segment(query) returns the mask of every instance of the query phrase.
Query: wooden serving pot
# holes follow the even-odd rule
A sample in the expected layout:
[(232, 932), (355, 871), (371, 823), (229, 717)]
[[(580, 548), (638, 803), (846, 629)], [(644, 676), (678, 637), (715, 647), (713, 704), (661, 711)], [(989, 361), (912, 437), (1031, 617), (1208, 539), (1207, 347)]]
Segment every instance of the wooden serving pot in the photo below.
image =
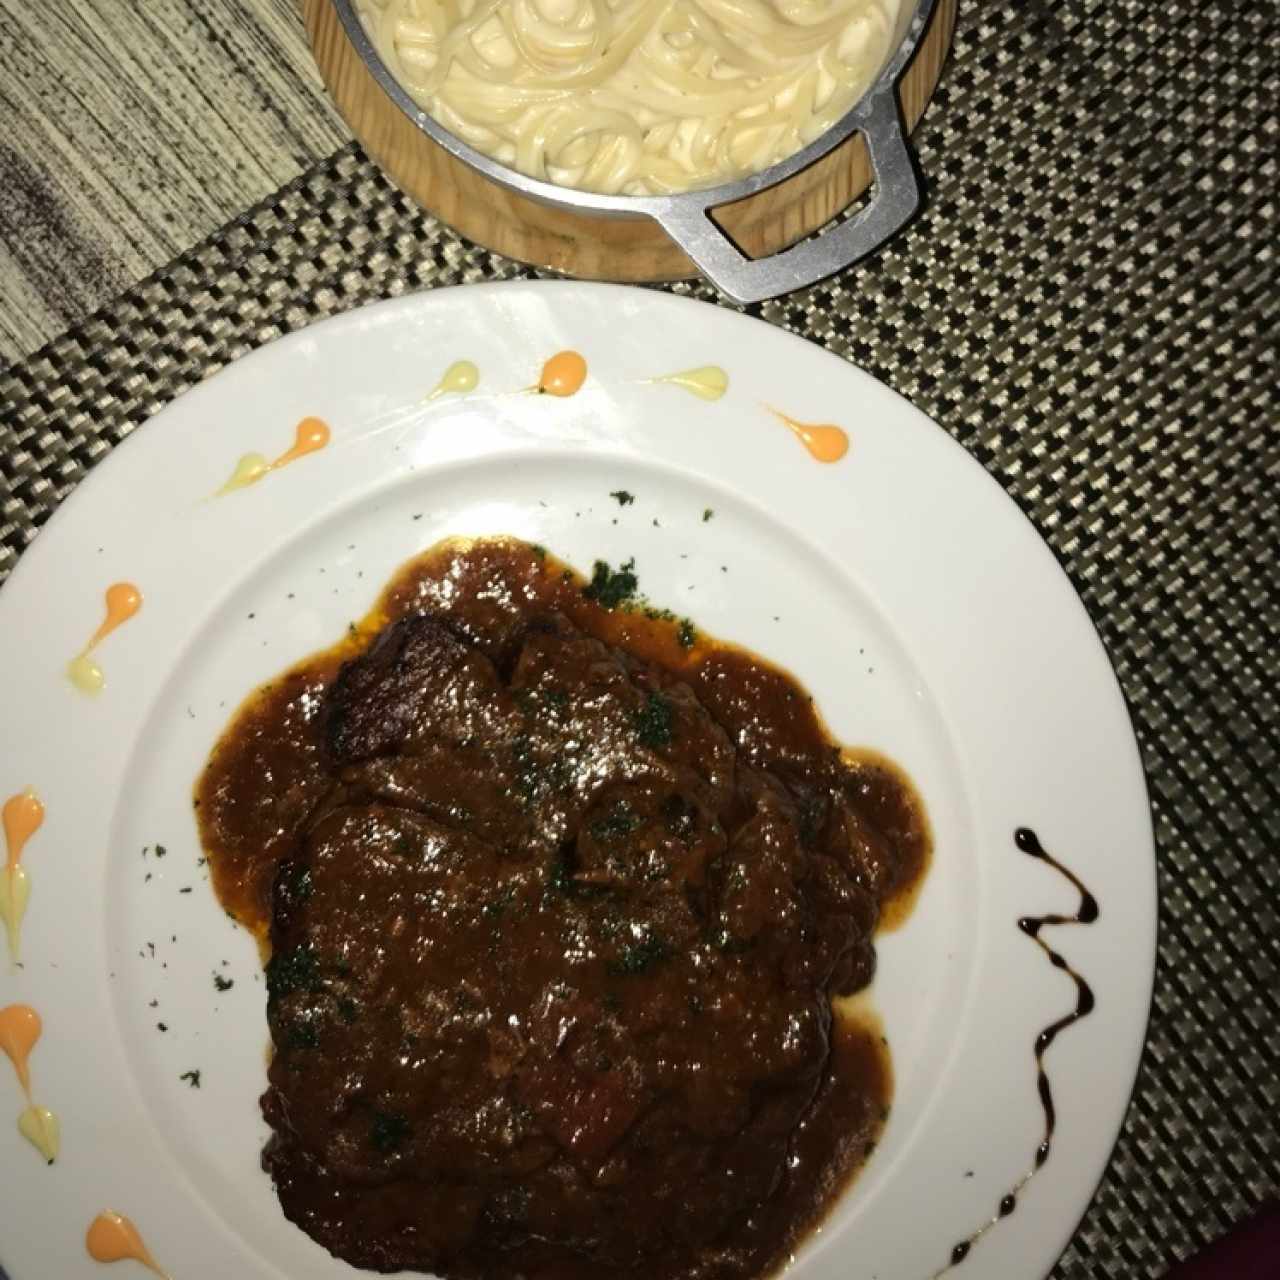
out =
[[(319, 68), (340, 111), (374, 160), (413, 198), (465, 237), (517, 260), (579, 278), (648, 282), (687, 278), (701, 272), (735, 302), (754, 302), (807, 286), (873, 252), (904, 225), (920, 207), (921, 187), (907, 141), (937, 83), (954, 28), (956, 0), (905, 0), (898, 45), (876, 81), (841, 121), (797, 154), (756, 175), (710, 189), (663, 196), (611, 196), (573, 190), (522, 175), (475, 150), (422, 111), (386, 67), (363, 28), (352, 0), (303, 0), (304, 15)], [(817, 236), (812, 236), (873, 185), (875, 189), (861, 210)]]

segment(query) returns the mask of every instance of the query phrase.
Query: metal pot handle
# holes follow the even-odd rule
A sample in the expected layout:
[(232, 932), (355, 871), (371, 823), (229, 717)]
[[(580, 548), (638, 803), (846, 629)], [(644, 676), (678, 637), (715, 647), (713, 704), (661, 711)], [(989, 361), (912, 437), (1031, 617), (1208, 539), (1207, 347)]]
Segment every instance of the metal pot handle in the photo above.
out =
[(873, 253), (910, 220), (920, 205), (922, 193), (900, 117), (896, 91), (876, 95), (867, 105), (866, 119), (857, 126), (866, 139), (873, 175), (874, 193), (870, 202), (857, 215), (819, 236), (808, 239), (768, 257), (752, 260), (741, 252), (710, 217), (710, 205), (697, 205), (686, 195), (655, 214), (661, 226), (717, 288), (738, 304), (754, 303), (807, 287)]

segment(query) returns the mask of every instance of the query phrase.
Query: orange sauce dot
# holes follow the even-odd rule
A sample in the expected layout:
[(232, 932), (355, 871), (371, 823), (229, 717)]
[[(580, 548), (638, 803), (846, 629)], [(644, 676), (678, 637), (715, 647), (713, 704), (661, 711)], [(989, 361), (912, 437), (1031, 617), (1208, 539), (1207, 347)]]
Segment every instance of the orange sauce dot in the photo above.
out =
[(20, 861), (26, 843), (42, 824), (44, 817), (44, 806), (32, 789), (28, 789), (23, 792), (10, 797), (4, 804), (2, 812), (4, 831), (7, 849), (7, 870), (13, 870)]
[(578, 351), (564, 350), (551, 357), (544, 365), (537, 388), (539, 392), (561, 397), (571, 396), (581, 389), (587, 374), (587, 364), (585, 359)]
[(293, 446), (269, 465), (273, 469), (280, 468), (300, 458), (327, 446), (331, 438), (330, 428), (323, 420), (316, 417), (305, 417), (298, 423)]
[(137, 614), (143, 604), (143, 597), (138, 587), (131, 583), (123, 582), (110, 585), (105, 593), (106, 616), (86, 647), (86, 653), (93, 648), (119, 626)]
[(138, 1261), (161, 1277), (166, 1275), (157, 1264), (145, 1245), (137, 1228), (130, 1219), (112, 1210), (106, 1210), (98, 1215), (91, 1223), (87, 1231), (85, 1242), (88, 1253), (95, 1261), (106, 1263), (128, 1260)]
[(66, 673), (73, 684), (83, 692), (91, 695), (100, 693), (106, 683), (103, 671), (89, 656), (97, 645), (120, 625), (134, 616), (142, 606), (143, 598), (139, 589), (132, 583), (122, 582), (111, 585), (105, 593), (106, 617), (80, 652), (68, 665)]
[(15, 966), (19, 963), (22, 923), (30, 896), (30, 882), (21, 860), (26, 843), (42, 824), (45, 809), (34, 791), (29, 788), (23, 792), (10, 797), (3, 806), (2, 815), (7, 854), (5, 868), (0, 877), (0, 918), (6, 933), (11, 964)]
[(0, 1010), (0, 1048), (10, 1059), (13, 1064), (23, 1091), (30, 1097), (29, 1057), (42, 1032), (42, 1021), (36, 1010), (26, 1004), (12, 1004)]
[(814, 459), (823, 463), (833, 463), (842, 459), (849, 450), (849, 436), (842, 428), (829, 424), (813, 424), (800, 422), (770, 407), (770, 411), (791, 430), (804, 445)]

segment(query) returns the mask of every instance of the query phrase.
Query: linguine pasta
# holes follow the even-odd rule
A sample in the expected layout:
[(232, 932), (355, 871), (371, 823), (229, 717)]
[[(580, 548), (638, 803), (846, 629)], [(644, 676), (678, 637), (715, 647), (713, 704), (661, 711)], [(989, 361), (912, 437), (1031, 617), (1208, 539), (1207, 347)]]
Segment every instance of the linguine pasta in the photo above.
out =
[(796, 152), (834, 124), (869, 86), (893, 48), (900, 0), (358, 0), (359, 13), (382, 58), (414, 99), (441, 124), (485, 154), (525, 174), (569, 187), (605, 193), (654, 194), (708, 187), (762, 170)]

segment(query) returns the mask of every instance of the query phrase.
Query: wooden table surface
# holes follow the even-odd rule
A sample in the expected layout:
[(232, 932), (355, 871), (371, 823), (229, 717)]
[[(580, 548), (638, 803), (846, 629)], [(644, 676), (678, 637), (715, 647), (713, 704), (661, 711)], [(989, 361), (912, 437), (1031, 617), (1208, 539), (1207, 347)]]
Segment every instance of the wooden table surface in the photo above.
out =
[(348, 140), (350, 133), (330, 105), (314, 66), (294, 0), (219, 0), (0, 0), (0, 341), (0, 366), (23, 357), (236, 216)]

